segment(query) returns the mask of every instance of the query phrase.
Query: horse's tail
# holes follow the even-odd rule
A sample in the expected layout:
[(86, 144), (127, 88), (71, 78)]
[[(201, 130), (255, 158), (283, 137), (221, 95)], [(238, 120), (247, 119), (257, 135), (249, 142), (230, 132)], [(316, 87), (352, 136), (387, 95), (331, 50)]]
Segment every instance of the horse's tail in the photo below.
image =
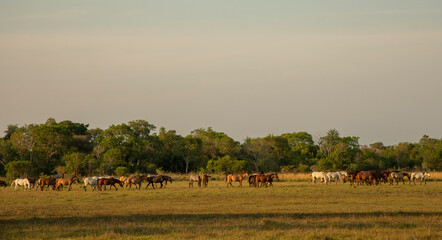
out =
[(11, 184), (10, 186), (14, 186), (13, 185), (16, 181), (15, 179)]

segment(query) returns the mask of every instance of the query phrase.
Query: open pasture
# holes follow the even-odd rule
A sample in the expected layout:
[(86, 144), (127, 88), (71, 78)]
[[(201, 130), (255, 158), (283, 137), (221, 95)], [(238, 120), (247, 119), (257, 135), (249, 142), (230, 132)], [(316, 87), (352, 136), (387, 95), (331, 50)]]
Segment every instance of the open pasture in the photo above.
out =
[(351, 187), (347, 184), (314, 184), (307, 182), (275, 182), (273, 188), (250, 188), (247, 183), (243, 183), (243, 188), (226, 188), (225, 181), (211, 181), (208, 188), (188, 188), (188, 181), (175, 181), (164, 189), (147, 189), (135, 190), (122, 189), (102, 192), (84, 191), (81, 184), (74, 184), (72, 191), (48, 191), (22, 190), (15, 191), (12, 187), (0, 188), (0, 239), (113, 239), (117, 238), (132, 239), (226, 239), (278, 239), (282, 238), (301, 239), (441, 239), (442, 213), (442, 182), (429, 182), (426, 186), (409, 184)]

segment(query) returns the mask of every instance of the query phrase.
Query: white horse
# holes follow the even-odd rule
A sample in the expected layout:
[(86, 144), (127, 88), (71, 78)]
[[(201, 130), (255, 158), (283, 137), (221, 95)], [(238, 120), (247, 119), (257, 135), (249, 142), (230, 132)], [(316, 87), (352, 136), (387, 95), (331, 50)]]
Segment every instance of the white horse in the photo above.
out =
[(323, 180), (326, 185), (329, 181), (329, 180), (326, 173), (322, 172), (313, 172), (312, 175), (312, 180), (316, 185), (316, 179), (320, 179)]
[(340, 181), (343, 175), (339, 172), (329, 172), (326, 174), (329, 182), (331, 182), (332, 179), (336, 181), (336, 183), (337, 185), (338, 181)]
[(88, 177), (83, 180), (84, 182), (84, 190), (86, 191), (87, 186), (90, 185), (91, 189), (94, 191), (98, 185), (98, 182), (99, 178), (97, 177)]
[(430, 173), (429, 172), (419, 173), (414, 172), (412, 173), (411, 174), (410, 182), (413, 181), (415, 185), (416, 184), (415, 181), (417, 179), (421, 180), (420, 181), (420, 183), (421, 185), (423, 180), (426, 186), (426, 178), (425, 178), (426, 176), (431, 177)]
[(30, 183), (28, 179), (17, 179), (15, 180), (11, 183), (11, 186), (15, 184), (15, 190), (17, 190), (20, 186), (24, 186), (25, 191), (27, 189), (29, 189), (30, 191), (31, 187)]

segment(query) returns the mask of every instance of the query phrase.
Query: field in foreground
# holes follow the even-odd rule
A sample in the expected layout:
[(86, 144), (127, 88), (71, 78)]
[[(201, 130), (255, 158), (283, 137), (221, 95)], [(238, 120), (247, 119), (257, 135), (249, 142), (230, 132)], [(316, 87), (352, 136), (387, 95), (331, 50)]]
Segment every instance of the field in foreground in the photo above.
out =
[(212, 181), (206, 189), (198, 188), (188, 189), (187, 181), (169, 183), (165, 189), (131, 190), (124, 189), (101, 192), (84, 191), (79, 184), (75, 185), (72, 191), (15, 191), (10, 187), (0, 189), (0, 239), (51, 239), (55, 238), (108, 239), (122, 238), (127, 239), (225, 239), (278, 239), (282, 238), (301, 239), (442, 239), (441, 229), (442, 223), (442, 182), (431, 182), (426, 185), (386, 185), (354, 188), (346, 184), (316, 185), (305, 182), (276, 182), (273, 188), (256, 189), (246, 186), (242, 188), (226, 188), (224, 181)]

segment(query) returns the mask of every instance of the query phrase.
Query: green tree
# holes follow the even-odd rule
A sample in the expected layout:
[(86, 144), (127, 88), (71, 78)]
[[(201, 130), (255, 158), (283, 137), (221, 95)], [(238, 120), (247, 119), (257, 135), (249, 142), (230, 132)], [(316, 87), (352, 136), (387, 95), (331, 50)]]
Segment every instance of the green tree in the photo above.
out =
[(216, 173), (223, 173), (227, 174), (232, 173), (239, 173), (244, 172), (247, 168), (247, 162), (243, 160), (238, 160), (227, 155), (228, 156), (220, 157), (215, 160), (209, 160), (206, 168), (207, 168), (208, 171)]
[(66, 172), (73, 175), (79, 175), (81, 171), (83, 171), (86, 165), (86, 155), (83, 153), (78, 152), (74, 152), (74, 153), (67, 154), (63, 156), (63, 160), (65, 164), (66, 168)]
[(29, 177), (31, 173), (31, 169), (32, 165), (30, 162), (31, 161), (25, 161), (22, 160), (18, 161), (14, 161), (9, 163), (5, 166), (6, 172), (7, 170), (6, 176), (8, 179), (12, 179)]

